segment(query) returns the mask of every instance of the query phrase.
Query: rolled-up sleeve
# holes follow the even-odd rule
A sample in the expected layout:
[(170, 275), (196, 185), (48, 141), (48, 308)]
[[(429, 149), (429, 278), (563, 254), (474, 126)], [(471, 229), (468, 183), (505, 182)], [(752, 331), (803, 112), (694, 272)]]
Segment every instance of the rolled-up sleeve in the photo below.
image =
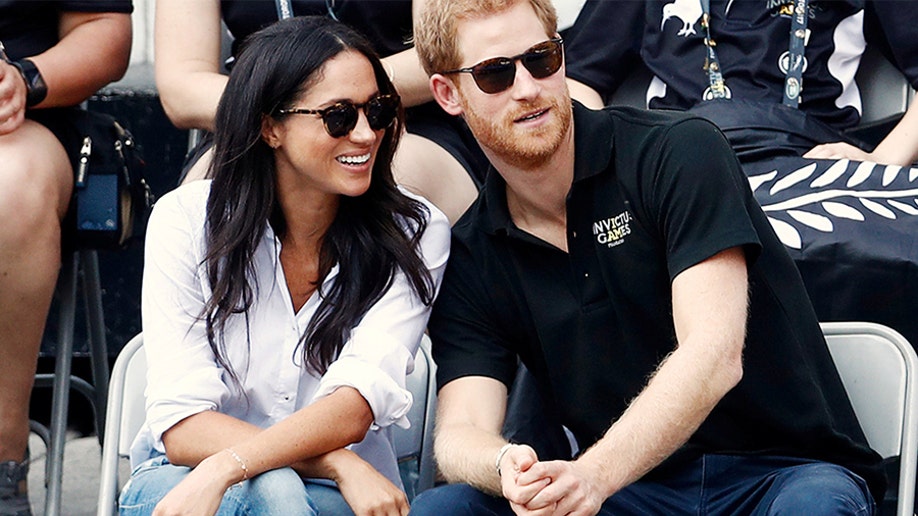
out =
[(146, 397), (147, 426), (152, 436), (154, 448), (163, 452), (162, 435), (176, 423), (194, 414), (209, 410), (218, 410), (230, 393), (223, 379), (223, 370), (217, 363), (208, 343), (204, 322), (199, 318), (206, 296), (199, 268), (204, 205), (209, 188), (203, 185), (194, 185), (192, 195), (167, 195), (158, 201), (150, 218), (146, 237), (141, 310), (143, 325), (144, 347), (148, 363)]
[[(338, 357), (322, 377), (314, 398), (317, 399), (330, 394), (339, 387), (348, 386), (357, 389), (368, 403), (373, 413), (375, 426), (383, 427), (394, 424), (407, 429), (410, 425), (406, 416), (412, 404), (411, 394), (406, 389), (406, 377), (414, 369), (414, 357), (427, 324), (431, 307), (423, 304), (413, 289), (403, 272), (399, 271), (388, 291), (367, 313), (351, 335)], [(448, 221), (442, 213), (427, 202), (431, 214), (428, 224), (420, 241), (420, 249), (425, 265), (430, 272), (436, 290), (439, 290), (449, 252), (450, 230)]]

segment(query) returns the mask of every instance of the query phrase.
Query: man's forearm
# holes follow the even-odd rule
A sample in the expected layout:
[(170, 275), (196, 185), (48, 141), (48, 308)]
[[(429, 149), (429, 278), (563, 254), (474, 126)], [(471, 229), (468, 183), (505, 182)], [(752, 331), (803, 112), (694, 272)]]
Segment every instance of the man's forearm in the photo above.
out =
[(506, 441), (498, 435), (486, 432), (469, 425), (451, 425), (447, 428), (438, 429), (435, 441), (435, 450), (439, 467), (447, 481), (467, 483), (478, 489), (501, 497), (501, 483), (495, 467), (495, 461), (498, 453)]
[(677, 350), (666, 359), (640, 395), (636, 397), (620, 419), (613, 424), (604, 437), (582, 455), (576, 462), (590, 468), (606, 498), (640, 478), (684, 444), (698, 428), (721, 398), (738, 382), (741, 376), (741, 367), (737, 360), (715, 358)]

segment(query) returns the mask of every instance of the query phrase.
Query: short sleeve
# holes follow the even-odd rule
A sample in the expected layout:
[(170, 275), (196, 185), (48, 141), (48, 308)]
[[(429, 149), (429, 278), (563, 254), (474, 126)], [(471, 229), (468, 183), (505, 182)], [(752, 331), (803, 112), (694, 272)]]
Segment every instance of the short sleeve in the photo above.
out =
[(61, 0), (60, 10), (66, 12), (106, 12), (131, 13), (133, 10), (132, 0)]
[(632, 1), (588, 0), (585, 4), (574, 24), (566, 33), (565, 40), (566, 75), (596, 90), (606, 100), (637, 66), (641, 66), (639, 59), (639, 46), (641, 41), (644, 6), (644, 2)]
[(429, 327), (431, 336), (433, 358), (437, 366), (438, 389), (455, 379), (467, 376), (485, 376), (499, 380), (509, 387), (513, 380), (517, 367), (517, 352), (513, 349), (499, 320), (499, 312), (492, 301), (506, 287), (495, 284), (486, 286), (481, 278), (491, 275), (482, 271), (474, 262), (468, 245), (454, 236), (451, 258), (447, 268), (440, 294), (434, 308)]
[(918, 27), (918, 2), (912, 1), (890, 0), (875, 0), (867, 2), (868, 6), (867, 26), (868, 37), (871, 42), (875, 41), (873, 31), (877, 30), (882, 33), (884, 51), (891, 53), (891, 59), (907, 79), (913, 88), (918, 89), (918, 40), (915, 36), (915, 27)]
[(750, 263), (757, 257), (761, 246), (749, 213), (752, 201), (748, 184), (733, 151), (720, 131), (710, 122), (696, 118), (688, 118), (672, 125), (661, 139), (656, 174), (644, 176), (642, 188), (650, 214), (656, 222), (662, 240), (665, 244), (670, 280), (686, 269), (728, 248), (742, 246)]

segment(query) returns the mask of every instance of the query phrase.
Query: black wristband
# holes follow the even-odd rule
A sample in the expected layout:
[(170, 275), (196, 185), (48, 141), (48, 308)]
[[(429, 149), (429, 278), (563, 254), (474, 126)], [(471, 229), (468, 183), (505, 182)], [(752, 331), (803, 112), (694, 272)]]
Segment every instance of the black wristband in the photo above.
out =
[(24, 59), (10, 63), (18, 69), (26, 84), (27, 88), (27, 98), (26, 103), (27, 107), (32, 107), (42, 102), (47, 97), (47, 86), (38, 69), (32, 61), (28, 59)]

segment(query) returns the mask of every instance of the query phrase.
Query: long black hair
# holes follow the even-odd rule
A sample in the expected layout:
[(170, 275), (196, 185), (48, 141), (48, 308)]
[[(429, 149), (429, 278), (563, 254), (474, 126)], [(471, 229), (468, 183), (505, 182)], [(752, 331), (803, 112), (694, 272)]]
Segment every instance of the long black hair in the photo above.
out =
[[(251, 35), (244, 43), (219, 103), (215, 120), (215, 155), (209, 172), (213, 182), (207, 205), (205, 265), (212, 294), (202, 311), (209, 342), (217, 360), (238, 386), (239, 374), (227, 361), (223, 336), (227, 321), (234, 315), (243, 314), (246, 318), (254, 300), (255, 278), (253, 257), (269, 223), (279, 237), (286, 231), (286, 222), (277, 200), (274, 151), (261, 139), (263, 118), (284, 119), (277, 111), (290, 108), (319, 78), (324, 64), (343, 51), (355, 51), (366, 56), (373, 68), (380, 95), (396, 92), (371, 44), (353, 29), (323, 17), (299, 17), (282, 20)], [(397, 271), (402, 270), (421, 301), (428, 306), (433, 301), (435, 286), (420, 254), (419, 242), (430, 214), (425, 205), (400, 193), (395, 184), (390, 167), (405, 117), (401, 108), (395, 123), (385, 131), (372, 171), (370, 188), (358, 197), (341, 197), (336, 215), (321, 243), (317, 292), (322, 300), (300, 341), (303, 363), (313, 372), (323, 375), (350, 336), (351, 331), (391, 285)], [(321, 284), (336, 263), (340, 267), (336, 278), (327, 289)]]

